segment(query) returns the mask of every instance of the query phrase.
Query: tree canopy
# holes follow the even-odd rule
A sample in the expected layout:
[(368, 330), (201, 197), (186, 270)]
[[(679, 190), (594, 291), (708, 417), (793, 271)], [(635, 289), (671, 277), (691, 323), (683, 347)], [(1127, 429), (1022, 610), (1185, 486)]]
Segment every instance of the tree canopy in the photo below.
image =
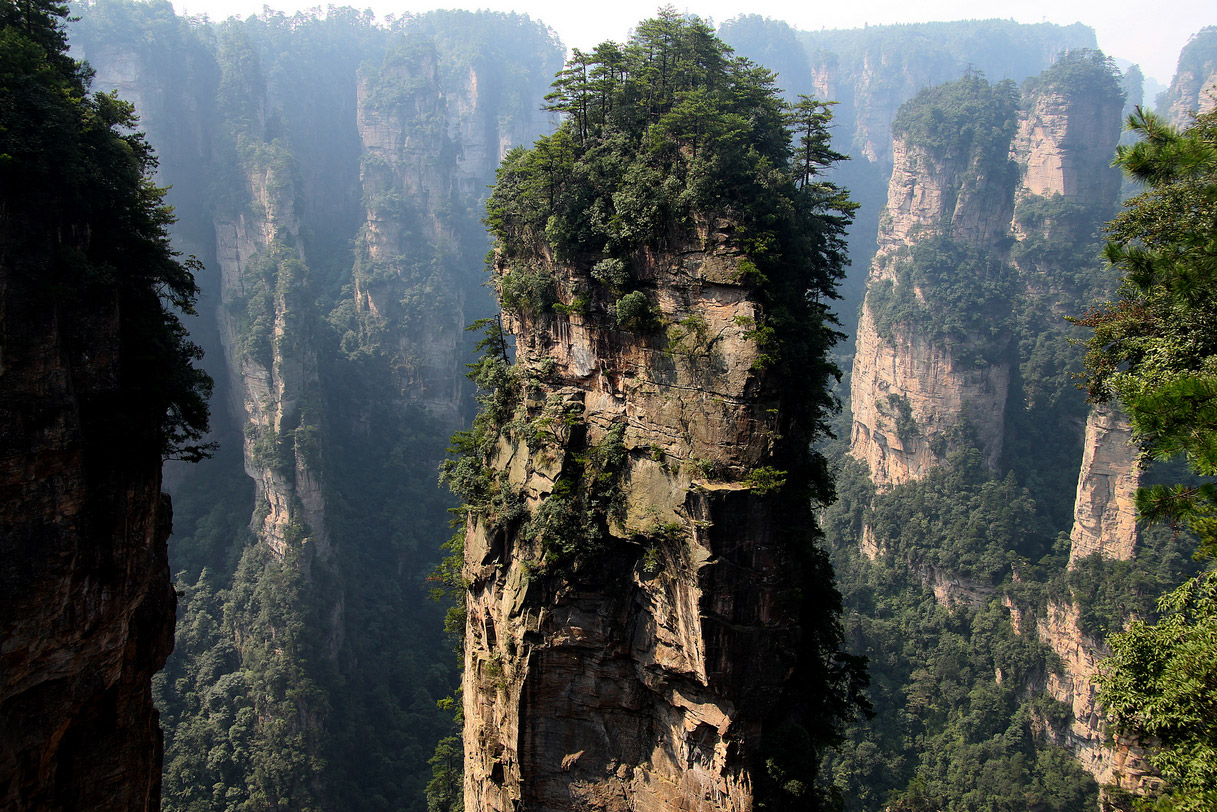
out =
[(0, 0), (0, 266), (22, 285), (30, 285), (67, 320), (90, 317), (112, 300), (120, 316), (120, 391), (114, 403), (101, 403), (91, 412), (108, 433), (132, 445), (126, 450), (140, 453), (144, 440), (165, 456), (197, 460), (208, 452), (201, 440), (207, 429), (211, 379), (193, 365), (202, 352), (188, 339), (178, 313), (192, 313), (196, 294), (193, 259), (183, 260), (170, 246), (167, 229), (173, 221), (172, 209), (163, 203), (164, 191), (151, 182), (157, 159), (141, 134), (133, 131), (137, 120), (131, 105), (111, 95), (87, 93), (92, 72), (69, 56), (64, 28), (68, 6), (44, 0)]
[[(1108, 259), (1125, 274), (1117, 300), (1092, 311), (1080, 322), (1092, 328), (1086, 361), (1090, 396), (1097, 401), (1119, 400), (1129, 416), (1144, 454), (1149, 460), (1184, 460), (1197, 479), (1184, 483), (1143, 488), (1136, 497), (1141, 519), (1187, 525), (1198, 540), (1197, 558), (1212, 559), (1217, 552), (1217, 489), (1210, 478), (1217, 474), (1217, 113), (1203, 114), (1181, 132), (1139, 108), (1130, 118), (1129, 126), (1142, 140), (1119, 150), (1117, 164), (1148, 188), (1109, 224)], [(1217, 602), (1214, 598), (1215, 576), (1211, 567), (1159, 601), (1163, 618), (1156, 624), (1135, 621), (1126, 632), (1111, 637), (1113, 657), (1104, 664), (1099, 680), (1101, 698), (1122, 731), (1158, 745), (1150, 759), (1167, 783), (1156, 808), (1178, 810), (1217, 810), (1217, 728), (1212, 711), (1217, 705)]]

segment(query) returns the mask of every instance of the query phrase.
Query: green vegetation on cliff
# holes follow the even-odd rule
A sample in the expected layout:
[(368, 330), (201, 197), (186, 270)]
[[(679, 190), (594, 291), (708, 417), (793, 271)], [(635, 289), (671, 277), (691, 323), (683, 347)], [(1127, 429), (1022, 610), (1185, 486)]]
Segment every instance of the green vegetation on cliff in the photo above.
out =
[[(784, 420), (773, 456), (749, 471), (721, 471), (709, 461), (690, 460), (699, 475), (731, 479), (806, 519), (788, 541), (808, 574), (799, 683), (782, 709), (767, 723), (754, 778), (759, 804), (768, 809), (817, 808), (829, 802), (816, 777), (820, 754), (839, 739), (838, 727), (857, 713), (860, 663), (844, 654), (831, 574), (808, 509), (811, 501), (831, 498), (825, 460), (808, 454), (807, 441), (820, 434), (835, 405), (829, 388), (837, 372), (826, 355), (838, 337), (828, 306), (846, 264), (844, 234), (855, 207), (844, 190), (823, 178), (827, 168), (844, 157), (828, 147), (829, 106), (805, 97), (792, 107), (781, 103), (768, 71), (734, 55), (703, 22), (668, 10), (638, 25), (629, 43), (602, 43), (591, 54), (575, 51), (548, 98), (550, 109), (565, 115), (557, 132), (506, 156), (487, 207), (487, 222), (497, 242), (494, 265), (503, 307), (524, 325), (577, 316), (623, 328), (638, 346), (660, 345), (670, 357), (692, 358), (707, 350), (706, 322), (695, 315), (667, 322), (658, 311), (655, 259), (714, 233), (724, 234), (739, 270), (734, 280), (758, 306), (746, 332), (759, 348), (756, 370), (768, 384), (781, 379), (781, 403), (799, 404)], [(542, 543), (550, 576), (567, 561), (577, 568), (604, 555), (605, 526), (615, 519), (615, 476), (626, 455), (617, 429), (593, 446), (582, 441), (581, 405), (546, 404), (538, 419), (517, 418), (517, 403), (532, 396), (533, 385), (509, 362), (497, 325), (493, 326), (475, 371), (484, 407), (471, 432), (458, 435), (444, 476), (484, 525), (512, 527)], [(530, 514), (490, 462), (501, 433), (528, 440), (537, 432), (555, 432), (570, 455), (550, 495)], [(663, 566), (659, 548), (673, 529), (657, 525), (650, 536), (634, 540), (649, 574)]]
[(1196, 480), (1143, 487), (1136, 499), (1141, 519), (1186, 526), (1198, 540), (1197, 558), (1208, 560), (1206, 570), (1160, 599), (1161, 619), (1156, 623), (1139, 620), (1109, 640), (1114, 654), (1102, 667), (1099, 695), (1124, 733), (1154, 739), (1150, 759), (1166, 781), (1157, 810), (1217, 810), (1217, 725), (1211, 712), (1217, 699), (1217, 578), (1210, 564), (1217, 550), (1217, 398), (1217, 261), (1217, 114), (1207, 113), (1179, 132), (1151, 114), (1138, 110), (1128, 122), (1142, 140), (1119, 151), (1117, 162), (1129, 174), (1149, 187), (1109, 224), (1108, 259), (1125, 273), (1118, 298), (1079, 320), (1093, 329), (1086, 359), (1090, 396), (1099, 401), (1118, 400), (1131, 419), (1135, 436), (1149, 460), (1185, 460)]
[(198, 290), (193, 274), (199, 264), (192, 258), (184, 261), (169, 245), (168, 229), (175, 218), (151, 176), (158, 162), (142, 133), (132, 132), (137, 120), (130, 104), (105, 93), (89, 94), (90, 70), (67, 55), (66, 5), (54, 2), (5, 2), (0, 3), (0, 228), (5, 273), (15, 278), (14, 290), (30, 286), (41, 304), (57, 309), (70, 342), (75, 319), (89, 320), (88, 308), (106, 305), (122, 315), (116, 347), (71, 347), (75, 353), (115, 352), (121, 360), (117, 385), (103, 402), (90, 404), (85, 415), (103, 429), (98, 436), (121, 438), (126, 447), (111, 452), (119, 458), (144, 459), (147, 452), (197, 461), (209, 452), (202, 439), (207, 430), (211, 379), (194, 365), (202, 353), (188, 338), (179, 314), (192, 314)]

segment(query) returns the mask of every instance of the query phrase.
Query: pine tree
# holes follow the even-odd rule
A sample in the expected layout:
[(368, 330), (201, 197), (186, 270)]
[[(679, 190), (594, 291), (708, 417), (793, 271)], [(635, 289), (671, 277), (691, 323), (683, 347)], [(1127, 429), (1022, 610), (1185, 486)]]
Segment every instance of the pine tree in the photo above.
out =
[[(1142, 137), (1137, 144), (1120, 148), (1116, 163), (1147, 187), (1109, 226), (1108, 259), (1125, 273), (1118, 299), (1078, 320), (1093, 329), (1086, 360), (1091, 399), (1098, 401), (1118, 400), (1129, 415), (1146, 458), (1159, 461), (1184, 459), (1193, 473), (1205, 478), (1217, 475), (1217, 112), (1204, 115), (1183, 131), (1178, 131), (1139, 108), (1130, 118), (1128, 127)], [(1138, 621), (1109, 641), (1114, 655), (1101, 667), (1099, 695), (1121, 731), (1158, 744), (1150, 759), (1167, 782), (1155, 808), (1201, 812), (1217, 810), (1217, 630), (1217, 573), (1210, 569), (1160, 599), (1161, 620), (1156, 623)], [(1136, 502), (1141, 519), (1187, 525), (1199, 541), (1197, 559), (1217, 557), (1217, 487), (1202, 478), (1199, 484), (1158, 485), (1140, 490)]]

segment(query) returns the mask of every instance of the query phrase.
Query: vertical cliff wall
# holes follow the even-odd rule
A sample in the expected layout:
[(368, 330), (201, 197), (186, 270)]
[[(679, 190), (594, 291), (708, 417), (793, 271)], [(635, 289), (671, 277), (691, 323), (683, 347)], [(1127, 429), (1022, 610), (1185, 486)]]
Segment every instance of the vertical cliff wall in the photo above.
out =
[[(896, 161), (881, 222), (878, 252), (873, 262), (859, 326), (851, 382), (851, 454), (868, 465), (875, 483), (882, 488), (919, 478), (974, 435), (991, 467), (1001, 455), (1009, 374), (1009, 327), (995, 309), (1003, 305), (982, 294), (969, 297), (965, 289), (996, 288), (998, 297), (1010, 295), (1012, 275), (1002, 250), (1013, 212), (1016, 171), (1007, 156), (1015, 125), (1016, 99), (1010, 86), (994, 86), (974, 77), (921, 94), (905, 107), (897, 124)], [(943, 298), (940, 284), (948, 278), (965, 292), (957, 302)]]
[(173, 217), (150, 182), (156, 158), (142, 137), (132, 134), (131, 110), (105, 96), (92, 96), (79, 65), (67, 55), (63, 7), (7, 8), (0, 29), (6, 52), (0, 68), (0, 106), (6, 113), (0, 141), (0, 463), (0, 808), (16, 810), (158, 810), (160, 805), (162, 740), (150, 686), (173, 646), (174, 592), (169, 579), (166, 545), (171, 519), (169, 499), (161, 493), (161, 455), (195, 457), (207, 423), (206, 380), (192, 366), (196, 353), (185, 339), (177, 308), (189, 310), (196, 293), (191, 276), (170, 251), (165, 229)]
[(90, 300), (65, 305), (47, 297), (44, 281), (16, 267), (10, 252), (12, 219), (0, 216), (0, 302), (3, 312), (4, 360), (0, 378), (0, 509), (5, 518), (0, 533), (0, 589), (5, 596), (0, 609), (0, 805), (7, 809), (157, 810), (160, 802), (161, 735), (148, 686), (172, 649), (174, 601), (166, 552), (171, 516), (169, 500), (160, 494), (160, 455), (132, 435), (114, 436), (106, 405), (128, 398), (120, 382), (125, 353), (116, 296), (96, 291)]
[[(1057, 596), (1049, 600), (1044, 616), (1038, 619), (1037, 632), (1060, 658), (1061, 670), (1048, 675), (1045, 691), (1072, 709), (1072, 719), (1057, 735), (1105, 789), (1116, 788), (1139, 796), (1159, 783), (1138, 745), (1115, 736), (1096, 701), (1093, 681), (1100, 661), (1110, 653), (1102, 638), (1084, 630), (1082, 602)], [(1138, 535), (1134, 498), (1142, 474), (1127, 418), (1111, 407), (1095, 406), (1088, 416), (1070, 541), (1069, 570), (1075, 570), (1093, 555), (1108, 561), (1129, 561), (1136, 555)]]
[[(762, 802), (815, 804), (818, 750), (851, 703), (840, 693), (853, 667), (839, 659), (835, 588), (813, 543), (816, 531), (808, 500), (821, 488), (806, 443), (826, 398), (821, 310), (811, 302), (831, 290), (834, 266), (848, 206), (829, 183), (814, 187), (826, 204), (812, 208), (793, 182), (771, 184), (772, 145), (785, 141), (772, 92), (750, 75), (727, 72), (723, 49), (700, 22), (667, 12), (640, 27), (600, 94), (585, 107), (574, 89), (565, 125), (531, 150), (509, 155), (488, 206), (504, 335), (492, 323), (477, 371), (484, 407), (472, 431), (457, 438), (464, 457), (447, 465), (445, 477), (466, 500), (462, 585), (466, 594), (464, 682), (466, 810), (750, 810)], [(691, 131), (676, 125), (664, 138), (637, 137), (687, 92), (705, 99)], [(650, 99), (640, 91), (662, 66), (682, 65)], [(832, 238), (811, 254), (801, 237), (819, 227)], [(759, 227), (765, 211), (766, 244), (745, 237)], [(610, 45), (598, 51), (588, 73), (600, 70)], [(730, 138), (722, 135), (742, 121), (753, 122)]]
[(1135, 556), (1137, 537), (1135, 495), (1141, 479), (1136, 447), (1132, 443), (1131, 427), (1125, 417), (1110, 407), (1094, 406), (1088, 416), (1075, 504), (1074, 520), (1070, 540), (1070, 567), (1080, 560), (1096, 554), (1111, 560), (1130, 560)]
[[(476, 517), (467, 531), (466, 568), (469, 590), (464, 693), (467, 745), (466, 808), (472, 810), (548, 809), (739, 810), (752, 808), (755, 756), (763, 721), (789, 680), (798, 638), (796, 564), (772, 502), (745, 483), (719, 480), (708, 471), (747, 471), (769, 453), (780, 399), (774, 378), (751, 371), (758, 351), (739, 323), (757, 318), (759, 307), (747, 286), (734, 282), (742, 255), (728, 243), (726, 233), (707, 226), (700, 238), (651, 257), (645, 276), (662, 314), (672, 321), (702, 324), (686, 351), (673, 351), (646, 337), (621, 331), (608, 312), (509, 318), (505, 325), (517, 340), (517, 367), (529, 390), (515, 416), (538, 433), (504, 436), (492, 464), (533, 513), (555, 506), (583, 457), (596, 453), (616, 455), (615, 466), (597, 475), (615, 479), (621, 509), (610, 517), (603, 559), (568, 574), (547, 571), (547, 552), (537, 540)], [(572, 290), (591, 281), (574, 268), (561, 267), (563, 289)]]
[[(1073, 89), (1088, 68), (1072, 69), (1066, 60), (1025, 85), (1021, 100), (973, 78), (912, 100), (897, 121), (896, 159), (859, 326), (851, 386), (851, 454), (867, 464), (877, 485), (887, 487), (921, 477), (953, 449), (977, 443), (991, 468), (998, 468), (1012, 427), (1020, 444), (1029, 432), (1022, 413), (1056, 403), (1055, 394), (1035, 390), (1059, 384), (1061, 359), (1046, 360), (1047, 346), (1065, 343), (1063, 316), (1082, 309), (1099, 284), (1086, 269), (1095, 265), (1086, 252), (1098, 223), (1113, 206), (1120, 178), (1106, 165), (1115, 143), (1121, 102), (1117, 88)], [(1011, 386), (1023, 399), (1009, 416)]]

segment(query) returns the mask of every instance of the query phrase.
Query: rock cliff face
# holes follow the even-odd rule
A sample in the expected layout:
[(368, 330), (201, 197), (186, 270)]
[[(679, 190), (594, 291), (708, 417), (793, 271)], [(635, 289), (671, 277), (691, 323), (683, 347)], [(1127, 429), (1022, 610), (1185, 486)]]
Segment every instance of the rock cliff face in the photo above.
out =
[[(162, 257), (147, 230), (114, 235), (111, 206), (133, 220), (155, 214), (135, 201), (139, 165), (77, 157), (88, 150), (130, 157), (132, 146), (98, 125), (86, 134), (59, 122), (97, 113), (57, 96), (76, 89), (66, 77), (61, 84), (27, 82), (24, 97), (5, 96), (17, 137), (5, 137), (6, 171), (0, 194), (0, 540), (0, 808), (15, 810), (140, 810), (159, 810), (162, 741), (149, 685), (172, 649), (175, 596), (170, 583), (166, 547), (172, 515), (168, 497), (161, 495), (161, 411), (144, 375), (172, 375), (179, 370), (149, 365), (132, 345), (131, 333), (168, 343), (156, 294), (130, 280), (152, 278)], [(35, 40), (10, 39), (16, 24), (5, 22), (5, 39), (36, 54)], [(134, 266), (122, 248), (138, 254), (149, 267)], [(43, 60), (38, 69), (52, 75), (58, 66)], [(17, 186), (38, 181), (39, 194)], [(41, 162), (56, 167), (52, 174), (38, 168)], [(75, 155), (60, 160), (52, 149)]]
[[(851, 455), (868, 465), (874, 482), (882, 489), (918, 478), (944, 458), (954, 436), (966, 422), (973, 427), (990, 466), (995, 466), (1002, 449), (1004, 414), (1010, 377), (1009, 363), (1000, 357), (1008, 334), (978, 340), (998, 349), (991, 363), (978, 366), (973, 355), (934, 336), (928, 325), (899, 320), (883, 325), (884, 336), (876, 319), (875, 294), (869, 294), (861, 312), (851, 384)], [(884, 283), (894, 289), (900, 285), (899, 268), (909, 249), (928, 237), (939, 236), (986, 251), (995, 251), (1009, 230), (1014, 206), (1014, 183), (1000, 150), (995, 154), (978, 146), (954, 153), (898, 137), (894, 147), (895, 162), (888, 190), (888, 201), (880, 220), (879, 249), (870, 267), (869, 291)], [(924, 301), (923, 289), (904, 294)], [(978, 339), (970, 336), (964, 343), (971, 345)]]
[(360, 180), (366, 216), (356, 247), (355, 302), (369, 338), (387, 346), (400, 402), (425, 408), (452, 431), (459, 425), (463, 391), (464, 329), (471, 319), (467, 300), (480, 282), (480, 252), (469, 251), (468, 207), (481, 199), (503, 155), (513, 146), (529, 142), (548, 127), (539, 116), (511, 116), (497, 82), (482, 75), (493, 70), (487, 58), (455, 66), (442, 64), (434, 42), (417, 42), (392, 51), (377, 69), (364, 71), (359, 80), (357, 126), (363, 150)]
[[(466, 743), (465, 798), (466, 810), (751, 810), (762, 724), (788, 686), (799, 636), (795, 594), (802, 583), (773, 498), (743, 481), (726, 482), (713, 474), (746, 471), (771, 450), (785, 405), (774, 376), (751, 369), (758, 348), (743, 332), (759, 311), (748, 286), (736, 281), (740, 256), (721, 222), (704, 225), (692, 241), (648, 257), (640, 275), (667, 321), (697, 326), (689, 341), (623, 331), (601, 306), (565, 315), (520, 314), (504, 322), (517, 341), (516, 368), (528, 383), (513, 420), (533, 428), (501, 438), (492, 466), (535, 516), (560, 509), (573, 472), (593, 469), (591, 459), (614, 458), (596, 481), (612, 480), (619, 509), (609, 511), (607, 548), (567, 571), (553, 568), (541, 546), (518, 528), (474, 514), (466, 531), (465, 576), (469, 584), (463, 693)], [(555, 267), (561, 291), (585, 289), (592, 280), (572, 267)]]
[(1110, 407), (1097, 406), (1092, 409), (1087, 421), (1083, 455), (1075, 504), (1074, 524), (1071, 533), (1070, 566), (1084, 558), (1097, 554), (1106, 559), (1129, 560), (1135, 556), (1137, 539), (1135, 495), (1141, 481), (1136, 449), (1132, 444), (1132, 434), (1127, 419)]
[(1048, 198), (1058, 194), (1069, 200), (1110, 207), (1119, 189), (1121, 176), (1109, 166), (1118, 136), (1117, 126), (1113, 126), (1121, 111), (1113, 98), (1072, 88), (1050, 87), (1032, 90), (1025, 100), (1027, 110), (1020, 120), (1012, 147), (1012, 156), (1021, 168), (1020, 201), (1032, 195)]
[[(918, 479), (944, 459), (947, 439), (967, 420), (974, 428), (991, 468), (1001, 453), (1004, 413), (1009, 385), (1009, 364), (994, 364), (978, 369), (971, 358), (957, 359), (949, 349), (920, 334), (914, 327), (902, 326), (895, 328), (889, 341), (879, 336), (871, 310), (864, 307), (858, 330), (853, 376), (851, 380), (853, 419), (851, 455), (868, 465), (874, 482), (883, 488)], [(915, 427), (902, 432), (903, 409), (907, 409)]]
[(160, 494), (160, 454), (121, 448), (99, 414), (100, 405), (119, 397), (119, 318), (115, 300), (94, 302), (96, 309), (68, 308), (59, 312), (34, 290), (38, 282), (11, 276), (0, 248), (0, 303), (3, 312), (4, 360), (0, 376), (0, 513), (4, 518), (0, 536), (0, 722), (0, 803), (4, 809), (157, 811), (160, 800), (161, 735), (148, 686), (173, 647), (174, 594), (170, 584), (166, 547), (171, 515), (168, 499)]
[(311, 303), (309, 269), (300, 236), (301, 220), (296, 208), (299, 195), (291, 153), (281, 144), (271, 142), (265, 132), (267, 87), (260, 82), (260, 69), (226, 79), (241, 83), (246, 105), (253, 111), (250, 131), (242, 135), (259, 148), (249, 149), (237, 172), (242, 185), (235, 198), (244, 204), (218, 210), (214, 216), (216, 256), (220, 271), (220, 326), (237, 423), (244, 431), (244, 470), (255, 482), (259, 506), (251, 522), (254, 533), (280, 559), (290, 547), (309, 549), (305, 567), (317, 556), (327, 560), (333, 555), (327, 525), (323, 479), (315, 452), (306, 441), (307, 432), (321, 421), (317, 351), (310, 328)]
[(1203, 29), (1193, 36), (1181, 51), (1175, 76), (1164, 96), (1159, 96), (1158, 110), (1166, 116), (1169, 121), (1177, 126), (1184, 125), (1190, 121), (1193, 114), (1209, 112), (1217, 106), (1217, 27), (1210, 26)]
[[(1158, 783), (1139, 746), (1114, 736), (1095, 699), (1094, 679), (1098, 663), (1110, 653), (1103, 641), (1081, 631), (1081, 605), (1064, 600), (1052, 600), (1037, 624), (1036, 632), (1060, 659), (1061, 671), (1049, 674), (1044, 691), (1072, 709), (1072, 717), (1066, 729), (1054, 732), (1063, 745), (1068, 747), (1102, 786), (1111, 786), (1140, 795)], [(1137, 533), (1134, 499), (1139, 480), (1135, 448), (1131, 443), (1131, 431), (1125, 417), (1109, 407), (1093, 407), (1088, 419), (1071, 536), (1070, 569), (1087, 556), (1098, 554), (1108, 560), (1130, 560), (1136, 553)]]
[(1140, 796), (1161, 783), (1146, 760), (1143, 751), (1133, 743), (1118, 738), (1113, 741), (1113, 735), (1095, 699), (1095, 687), (1091, 680), (1097, 671), (1097, 665), (1109, 652), (1103, 642), (1080, 631), (1080, 609), (1076, 604), (1049, 602), (1046, 615), (1038, 621), (1036, 631), (1042, 640), (1048, 642), (1061, 661), (1062, 669), (1059, 673), (1049, 673), (1045, 688), (1049, 695), (1066, 704), (1072, 711), (1071, 721), (1064, 731), (1054, 731), (1059, 741), (1071, 751), (1102, 787), (1111, 786)]
[[(1067, 241), (1068, 229), (1090, 228), (1090, 221), (1072, 225), (1066, 216), (1027, 217), (1034, 205), (1107, 211), (1114, 203), (1120, 177), (1106, 165), (1118, 137), (1119, 99), (1098, 94), (1062, 92), (1050, 83), (1029, 83), (1009, 138), (982, 151), (950, 151), (897, 137), (893, 150), (895, 162), (880, 227), (879, 249), (872, 264), (859, 326), (851, 386), (851, 454), (868, 465), (875, 483), (884, 489), (920, 477), (959, 442), (961, 429), (973, 434), (991, 468), (1003, 453), (1011, 378), (1009, 315), (1013, 297), (1019, 295), (1058, 320), (1077, 296), (1040, 245)], [(928, 239), (946, 239), (1014, 269), (1018, 286), (994, 314), (987, 335), (977, 331), (945, 341), (934, 323), (947, 315), (930, 305), (928, 318), (891, 317), (900, 310), (877, 301), (877, 291), (907, 290), (903, 295), (924, 304), (930, 291), (900, 277), (910, 251)], [(954, 283), (982, 288), (994, 280), (978, 278)]]

